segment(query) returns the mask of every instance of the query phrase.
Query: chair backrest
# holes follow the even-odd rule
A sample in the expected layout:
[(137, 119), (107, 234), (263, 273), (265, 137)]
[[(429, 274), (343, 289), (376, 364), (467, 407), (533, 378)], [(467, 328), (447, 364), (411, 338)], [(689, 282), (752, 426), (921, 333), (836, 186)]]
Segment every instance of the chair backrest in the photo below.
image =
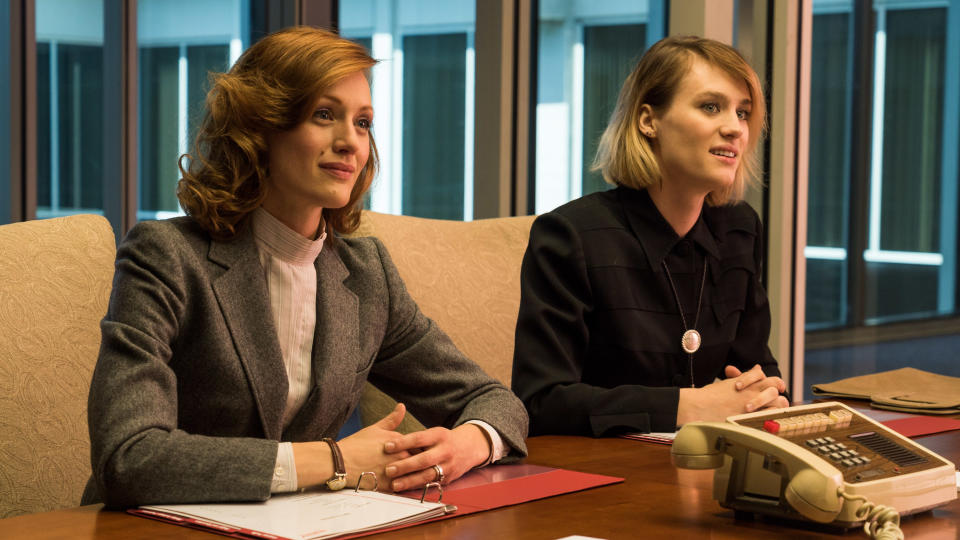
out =
[[(520, 302), (520, 268), (534, 216), (484, 219), (467, 222), (399, 216), (364, 211), (359, 230), (353, 236), (374, 236), (379, 238), (387, 248), (411, 295), (425, 314), (436, 322), (465, 354), (477, 363), (489, 374), (509, 386), (512, 373), (515, 328)], [(387, 405), (370, 406), (372, 389), (368, 386), (360, 412), (364, 425), (374, 421), (390, 410)]]
[(93, 214), (0, 225), (0, 518), (21, 514), (76, 506), (90, 473), (89, 444), (86, 415), (89, 386), (100, 343), (99, 323), (106, 311), (114, 269), (115, 237), (108, 220)]

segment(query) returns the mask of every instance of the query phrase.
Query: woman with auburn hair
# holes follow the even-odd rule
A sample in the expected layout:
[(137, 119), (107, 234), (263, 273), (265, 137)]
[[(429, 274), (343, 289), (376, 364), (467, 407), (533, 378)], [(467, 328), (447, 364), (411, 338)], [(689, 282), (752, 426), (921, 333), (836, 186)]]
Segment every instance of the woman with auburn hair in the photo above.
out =
[(610, 122), (602, 136), (594, 166), (615, 189), (585, 196), (538, 217), (533, 225), (522, 268), (520, 311), (517, 326), (512, 386), (529, 411), (532, 435), (553, 433), (603, 436), (626, 432), (672, 431), (692, 420), (721, 420), (730, 415), (788, 404), (778, 366), (767, 345), (771, 315), (761, 280), (762, 229), (758, 215), (741, 199), (748, 182), (757, 181), (756, 149), (765, 129), (765, 101), (757, 74), (734, 48), (716, 41), (694, 37), (667, 37), (649, 48), (624, 83)]
[[(182, 157), (178, 196), (188, 216), (136, 224), (119, 246), (111, 301), (102, 325), (102, 345), (91, 385), (88, 410), (93, 474), (82, 503), (103, 502), (111, 506), (171, 503), (263, 500), (276, 493), (317, 486), (335, 490), (357, 483), (360, 472), (375, 471), (380, 487), (398, 491), (456, 479), (473, 467), (525, 455), (527, 416), (519, 399), (466, 358), (410, 298), (384, 246), (375, 238), (337, 238), (357, 228), (363, 198), (378, 168), (368, 73), (375, 62), (361, 46), (323, 30), (301, 27), (277, 32), (252, 45), (229, 71), (214, 78), (194, 155)], [(369, 380), (401, 403), (384, 419), (336, 442), (334, 438), (357, 405), (365, 382)], [(395, 432), (408, 407), (430, 429), (405, 435)]]

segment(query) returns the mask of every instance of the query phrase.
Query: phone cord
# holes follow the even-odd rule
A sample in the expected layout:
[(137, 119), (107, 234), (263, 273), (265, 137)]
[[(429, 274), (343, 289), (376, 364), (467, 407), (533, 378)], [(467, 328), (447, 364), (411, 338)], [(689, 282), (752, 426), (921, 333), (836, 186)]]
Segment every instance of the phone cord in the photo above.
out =
[(899, 527), (900, 515), (894, 508), (876, 504), (859, 495), (849, 495), (841, 490), (838, 494), (849, 501), (860, 501), (864, 502), (855, 511), (856, 518), (864, 520), (864, 532), (871, 538), (878, 540), (904, 540), (904, 535)]

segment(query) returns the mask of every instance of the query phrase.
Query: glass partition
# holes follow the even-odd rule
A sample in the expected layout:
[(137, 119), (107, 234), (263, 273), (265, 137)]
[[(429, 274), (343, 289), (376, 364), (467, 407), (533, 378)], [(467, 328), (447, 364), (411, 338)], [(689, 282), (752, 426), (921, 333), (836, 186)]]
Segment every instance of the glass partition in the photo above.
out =
[[(957, 0), (878, 0), (862, 4), (844, 0), (815, 0), (813, 5), (809, 185), (806, 305), (807, 346), (805, 380), (809, 384), (908, 365), (945, 374), (960, 375), (960, 367), (949, 360), (960, 343), (957, 320), (957, 294), (958, 132), (960, 128), (960, 4)], [(855, 138), (869, 142), (869, 155), (851, 160)], [(868, 114), (853, 114), (864, 95), (873, 102)], [(854, 46), (858, 43), (870, 43), (871, 55)], [(857, 28), (868, 28), (869, 35), (856, 35)]]
[(661, 0), (587, 2), (571, 0), (540, 1), (537, 25), (535, 184), (534, 212), (542, 213), (582, 195), (609, 188), (599, 173), (590, 171), (600, 136), (607, 124), (623, 81), (648, 46), (663, 36), (663, 4)]
[(381, 170), (370, 191), (368, 207), (380, 212), (435, 218), (471, 220), (473, 215), (474, 83), (474, 52), (475, 0), (353, 0), (339, 4), (339, 27), (342, 35), (367, 46), (379, 63), (373, 70), (371, 87), (375, 116), (373, 132), (381, 159)]
[(139, 190), (138, 219), (157, 219), (182, 213), (175, 192), (179, 178), (178, 157), (185, 153), (192, 152), (196, 129), (202, 118), (210, 73), (226, 71), (248, 45), (249, 11), (244, 0), (139, 0), (137, 5), (139, 64)]
[(37, 0), (35, 5), (36, 29), (37, 217), (44, 218), (80, 213), (103, 213), (103, 122), (102, 101), (103, 79), (103, 0)]

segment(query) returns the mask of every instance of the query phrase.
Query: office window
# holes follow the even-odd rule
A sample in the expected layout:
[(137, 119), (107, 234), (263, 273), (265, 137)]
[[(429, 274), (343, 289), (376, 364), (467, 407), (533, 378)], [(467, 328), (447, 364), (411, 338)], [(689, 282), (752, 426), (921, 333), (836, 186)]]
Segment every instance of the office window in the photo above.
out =
[(403, 68), (403, 140), (408, 142), (403, 151), (403, 192), (402, 207), (406, 215), (451, 219), (464, 219), (464, 163), (467, 150), (464, 146), (466, 75), (465, 51), (467, 47), (467, 35), (463, 33), (404, 36), (403, 42), (404, 59)]
[[(4, 164), (0, 168), (0, 225), (11, 222), (12, 207), (10, 169), (11, 157), (11, 99), (10, 88), (9, 84), (0, 84), (0, 164)], [(11, 80), (11, 60), (10, 39), (0, 40), (0, 79)], [(10, 13), (9, 0), (0, 0), (0, 34), (10, 36), (10, 23), (9, 17)]]
[(538, 17), (535, 173), (534, 212), (541, 213), (582, 195), (609, 188), (600, 174), (590, 171), (600, 136), (608, 122), (624, 79), (651, 43), (662, 37), (662, 17), (651, 17), (651, 12), (663, 13), (662, 0), (637, 1), (579, 2), (571, 0), (559, 0), (551, 2), (540, 2)]
[(368, 46), (373, 57), (381, 61), (373, 70), (371, 87), (375, 116), (373, 131), (381, 159), (381, 171), (370, 192), (368, 207), (380, 212), (449, 219), (473, 219), (474, 28), (476, 7), (473, 0), (412, 0), (401, 2), (386, 0), (359, 0), (339, 3), (340, 34)]
[(177, 161), (182, 154), (192, 152), (197, 128), (202, 119), (210, 72), (225, 72), (248, 45), (243, 29), (249, 26), (248, 15), (243, 0), (139, 0), (138, 6), (139, 90), (139, 219), (161, 218), (182, 213), (176, 195), (176, 185), (180, 177)]
[[(807, 262), (807, 335), (806, 381), (816, 383), (861, 373), (911, 365), (942, 373), (960, 374), (947, 360), (960, 341), (947, 322), (957, 315), (958, 132), (960, 128), (960, 49), (955, 44), (960, 32), (960, 3), (955, 0), (877, 0), (863, 5), (849, 1), (821, 0), (814, 2), (810, 135), (810, 169)], [(872, 56), (855, 52), (856, 28), (869, 28)], [(872, 99), (870, 114), (854, 115), (855, 100), (865, 94)], [(870, 141), (868, 155), (859, 157), (852, 147), (857, 138)], [(863, 329), (884, 326), (871, 334)]]
[(42, 218), (81, 213), (103, 213), (103, 124), (102, 101), (103, 75), (103, 2), (99, 0), (37, 0), (35, 7), (36, 24), (37, 180), (37, 217)]
[(850, 151), (851, 63), (852, 49), (851, 30), (852, 18), (849, 12), (815, 14), (811, 59), (816, 69), (811, 70), (811, 96), (810, 129), (808, 222), (806, 319), (808, 328), (843, 325), (846, 318), (847, 247), (849, 211)]

